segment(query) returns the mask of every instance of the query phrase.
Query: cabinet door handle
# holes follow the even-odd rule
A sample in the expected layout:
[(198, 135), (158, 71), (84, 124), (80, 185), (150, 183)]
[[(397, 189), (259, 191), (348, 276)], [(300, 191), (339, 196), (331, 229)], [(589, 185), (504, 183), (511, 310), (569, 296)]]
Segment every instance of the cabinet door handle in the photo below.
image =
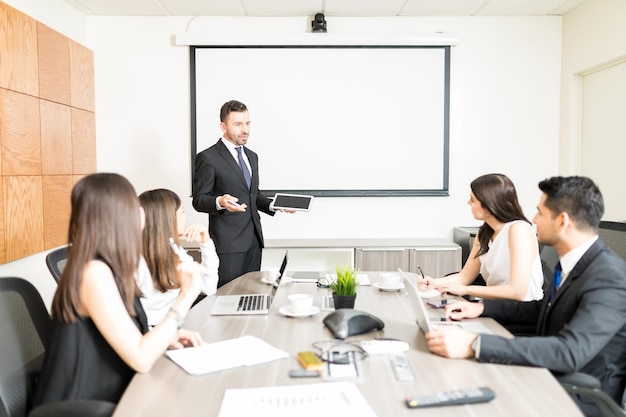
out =
[(373, 251), (380, 252), (403, 252), (407, 249), (400, 249), (402, 248), (397, 249), (383, 248), (357, 248), (358, 251), (367, 252), (375, 252)]

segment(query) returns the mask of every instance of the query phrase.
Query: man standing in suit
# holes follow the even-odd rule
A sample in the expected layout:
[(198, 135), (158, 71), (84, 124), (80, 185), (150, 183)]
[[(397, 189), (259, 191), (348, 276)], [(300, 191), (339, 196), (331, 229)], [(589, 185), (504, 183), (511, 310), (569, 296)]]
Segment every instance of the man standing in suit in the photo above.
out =
[(218, 288), (246, 272), (260, 270), (262, 250), (264, 243), (260, 219), (258, 210), (273, 216), (274, 212), (270, 207), (271, 200), (259, 193), (258, 156), (245, 146), (248, 140), (250, 129), (250, 120), (247, 107), (241, 102), (233, 100), (225, 103), (220, 110), (220, 126), (224, 136), (217, 143), (196, 155), (193, 185), (193, 206), (197, 211), (209, 213), (209, 233), (215, 243), (220, 262)]
[[(542, 194), (533, 222), (537, 225), (538, 242), (553, 246), (559, 255), (550, 293), (546, 293), (543, 300), (526, 302), (507, 300), (486, 300), (482, 303), (457, 303), (447, 307), (446, 316), (454, 320), (484, 316), (491, 317), (501, 322), (527, 324), (536, 324), (536, 336), (510, 339), (486, 334), (477, 335), (457, 329), (438, 329), (426, 335), (429, 349), (438, 355), (455, 358), (474, 357), (481, 362), (544, 367), (555, 373), (583, 372), (599, 379), (603, 391), (619, 402), (626, 385), (626, 286), (626, 263), (598, 238), (597, 229), (604, 211), (603, 199), (599, 189), (588, 177), (551, 177), (539, 183)], [(585, 415), (598, 415), (599, 410), (581, 398), (574, 398)]]

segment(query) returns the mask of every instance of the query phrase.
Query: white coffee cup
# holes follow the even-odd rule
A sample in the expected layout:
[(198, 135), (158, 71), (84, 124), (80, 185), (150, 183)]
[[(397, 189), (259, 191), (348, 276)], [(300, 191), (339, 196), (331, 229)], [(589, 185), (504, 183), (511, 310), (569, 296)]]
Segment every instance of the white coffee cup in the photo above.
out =
[(381, 282), (383, 286), (389, 287), (393, 287), (398, 286), (401, 282), (401, 276), (397, 273), (381, 273), (380, 276)]
[(308, 294), (303, 294), (290, 294), (288, 297), (289, 307), (292, 313), (297, 314), (307, 313), (311, 310), (313, 303), (313, 299), (312, 295)]
[(265, 282), (270, 284), (275, 282), (278, 277), (279, 273), (279, 269), (275, 268), (271, 268), (273, 269), (269, 269), (266, 273), (264, 273), (262, 280)]

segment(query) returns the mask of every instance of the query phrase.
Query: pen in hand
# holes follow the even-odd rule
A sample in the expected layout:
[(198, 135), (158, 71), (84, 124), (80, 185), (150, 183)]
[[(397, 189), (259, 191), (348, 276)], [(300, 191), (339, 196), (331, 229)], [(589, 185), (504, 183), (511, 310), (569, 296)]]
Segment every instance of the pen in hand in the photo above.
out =
[(425, 276), (420, 266), (418, 265), (417, 264), (417, 269), (420, 274), (423, 281), (423, 284), (427, 287), (431, 286), (430, 285), (430, 281), (426, 280), (425, 277)]

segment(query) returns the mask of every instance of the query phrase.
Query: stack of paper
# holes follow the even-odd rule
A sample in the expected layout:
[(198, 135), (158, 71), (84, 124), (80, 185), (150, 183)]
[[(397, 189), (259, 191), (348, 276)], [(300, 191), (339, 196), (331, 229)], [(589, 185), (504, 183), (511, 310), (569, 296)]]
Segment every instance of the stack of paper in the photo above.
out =
[(331, 382), (327, 383), (240, 389), (226, 389), (218, 417), (239, 417), (249, 415), (257, 417), (329, 416), (346, 416), (375, 417), (375, 413), (355, 384), (350, 382)]
[(199, 375), (238, 367), (255, 365), (289, 357), (288, 353), (272, 346), (261, 339), (251, 336), (243, 336), (238, 338), (207, 344), (202, 346), (166, 351), (167, 356), (187, 372), (194, 375)]

